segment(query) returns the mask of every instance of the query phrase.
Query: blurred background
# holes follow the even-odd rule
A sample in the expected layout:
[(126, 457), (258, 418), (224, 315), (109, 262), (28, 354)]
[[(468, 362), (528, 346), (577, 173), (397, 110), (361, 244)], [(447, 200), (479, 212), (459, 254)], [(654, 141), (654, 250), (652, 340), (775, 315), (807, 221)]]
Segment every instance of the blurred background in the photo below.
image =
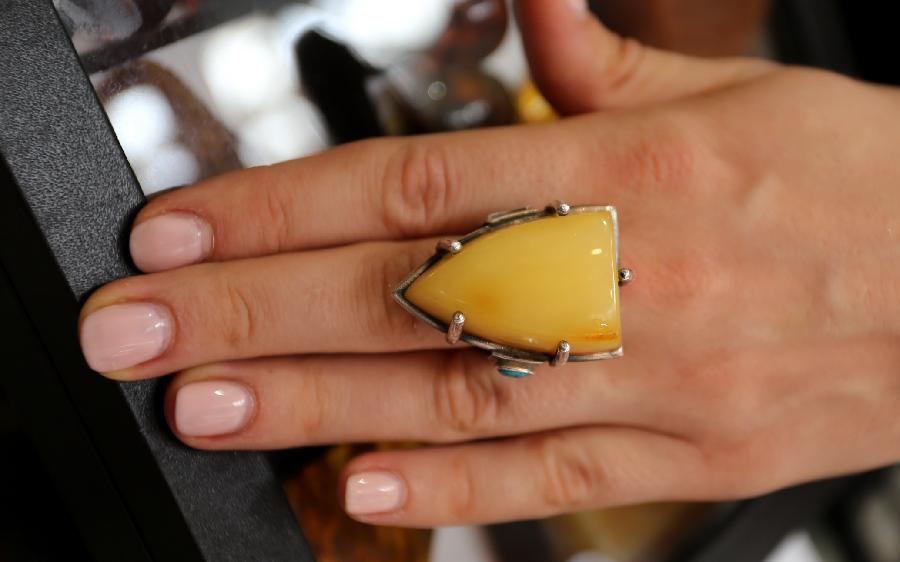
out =
[[(368, 137), (414, 134), (553, 120), (557, 117), (532, 85), (510, 5), (500, 0), (52, 0), (143, 191), (149, 195), (238, 168), (269, 164), (313, 154), (334, 145)], [(412, 447), (416, 444), (374, 444), (361, 446), (310, 449), (272, 455), (297, 520), (320, 562), (654, 562), (693, 560), (708, 539), (734, 533), (766, 547), (753, 559), (780, 562), (900, 562), (900, 470), (884, 470), (840, 485), (825, 496), (805, 492), (771, 504), (748, 521), (746, 503), (650, 505), (592, 512), (498, 526), (415, 531), (363, 527), (342, 515), (334, 493), (340, 468), (353, 454), (374, 448)], [(897, 66), (871, 63), (872, 36), (860, 31), (859, 9), (841, 3), (767, 0), (603, 0), (591, 4), (598, 16), (614, 30), (657, 46), (703, 56), (748, 55), (812, 64), (889, 83), (896, 78)], [(59, 503), (15, 417), (0, 393), (0, 440), (5, 460), (0, 465), (0, 561), (88, 559), (66, 513), (52, 507)]]

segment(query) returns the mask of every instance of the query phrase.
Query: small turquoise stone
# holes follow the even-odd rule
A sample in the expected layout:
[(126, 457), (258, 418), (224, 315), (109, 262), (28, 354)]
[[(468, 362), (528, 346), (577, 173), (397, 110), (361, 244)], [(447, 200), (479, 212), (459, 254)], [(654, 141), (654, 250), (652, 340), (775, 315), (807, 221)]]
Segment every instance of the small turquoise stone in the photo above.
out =
[(498, 370), (502, 375), (513, 378), (523, 378), (528, 376), (532, 373), (525, 372), (518, 370), (509, 369), (503, 368), (499, 368)]

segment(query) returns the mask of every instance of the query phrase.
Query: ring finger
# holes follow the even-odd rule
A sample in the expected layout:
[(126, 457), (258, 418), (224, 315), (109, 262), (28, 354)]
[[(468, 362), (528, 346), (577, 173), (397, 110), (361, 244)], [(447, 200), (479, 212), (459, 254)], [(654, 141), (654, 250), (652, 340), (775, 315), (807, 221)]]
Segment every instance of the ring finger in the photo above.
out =
[(190, 446), (207, 449), (268, 449), (343, 442), (404, 441), (447, 443), (598, 423), (640, 426), (656, 423), (654, 409), (635, 407), (641, 366), (636, 360), (568, 366), (565, 373), (544, 372), (520, 381), (498, 376), (491, 362), (474, 350), (442, 352), (419, 352), (402, 354), (319, 356), (254, 360), (204, 366), (179, 374), (169, 388), (166, 414), (175, 433)]

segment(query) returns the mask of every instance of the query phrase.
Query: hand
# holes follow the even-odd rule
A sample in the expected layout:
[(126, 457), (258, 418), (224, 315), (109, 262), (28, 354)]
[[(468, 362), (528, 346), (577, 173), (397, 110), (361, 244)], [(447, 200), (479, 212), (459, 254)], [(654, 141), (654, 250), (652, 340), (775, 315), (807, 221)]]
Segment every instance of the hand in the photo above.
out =
[[(362, 455), (347, 466), (347, 511), (361, 520), (378, 524), (430, 526), (538, 517), (586, 508), (660, 500), (711, 500), (754, 495), (795, 483), (900, 461), (900, 313), (900, 188), (896, 153), (900, 100), (898, 92), (825, 73), (748, 60), (702, 61), (654, 51), (617, 38), (567, 2), (519, 1), (519, 9), (534, 75), (558, 111), (576, 116), (553, 124), (357, 143), (302, 160), (230, 174), (153, 199), (137, 218), (131, 238), (132, 257), (148, 275), (117, 281), (97, 291), (84, 306), (81, 341), (90, 366), (114, 379), (133, 380), (175, 372), (166, 407), (174, 431), (186, 444), (203, 449), (275, 448), (356, 441), (420, 441), (432, 447)], [(492, 211), (544, 204), (558, 198), (577, 204), (613, 204), (619, 208), (623, 262), (636, 270), (636, 281), (623, 290), (624, 359), (542, 370), (525, 380), (505, 380), (479, 350), (446, 347), (441, 334), (409, 316), (390, 297), (390, 289), (431, 253), (437, 238), (473, 230)]]

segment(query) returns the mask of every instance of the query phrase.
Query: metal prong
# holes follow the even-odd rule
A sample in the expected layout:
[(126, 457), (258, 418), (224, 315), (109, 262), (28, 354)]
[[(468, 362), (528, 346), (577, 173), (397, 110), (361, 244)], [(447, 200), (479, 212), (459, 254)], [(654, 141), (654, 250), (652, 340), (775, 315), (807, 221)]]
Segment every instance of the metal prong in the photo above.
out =
[(550, 207), (558, 216), (564, 216), (568, 215), (571, 209), (571, 206), (563, 201), (558, 200), (553, 203)]
[(461, 312), (455, 312), (449, 325), (445, 340), (451, 345), (456, 343), (459, 341), (462, 334), (465, 321), (465, 315)]
[(633, 280), (634, 276), (633, 270), (626, 268), (620, 268), (618, 274), (618, 283), (621, 287), (629, 283)]
[(437, 250), (447, 252), (454, 255), (458, 253), (462, 250), (462, 244), (460, 241), (452, 239), (444, 239), (437, 243)]
[(565, 365), (568, 361), (570, 353), (571, 347), (569, 343), (565, 341), (561, 341), (558, 345), (556, 354), (554, 358), (551, 362), (551, 365), (557, 367)]

